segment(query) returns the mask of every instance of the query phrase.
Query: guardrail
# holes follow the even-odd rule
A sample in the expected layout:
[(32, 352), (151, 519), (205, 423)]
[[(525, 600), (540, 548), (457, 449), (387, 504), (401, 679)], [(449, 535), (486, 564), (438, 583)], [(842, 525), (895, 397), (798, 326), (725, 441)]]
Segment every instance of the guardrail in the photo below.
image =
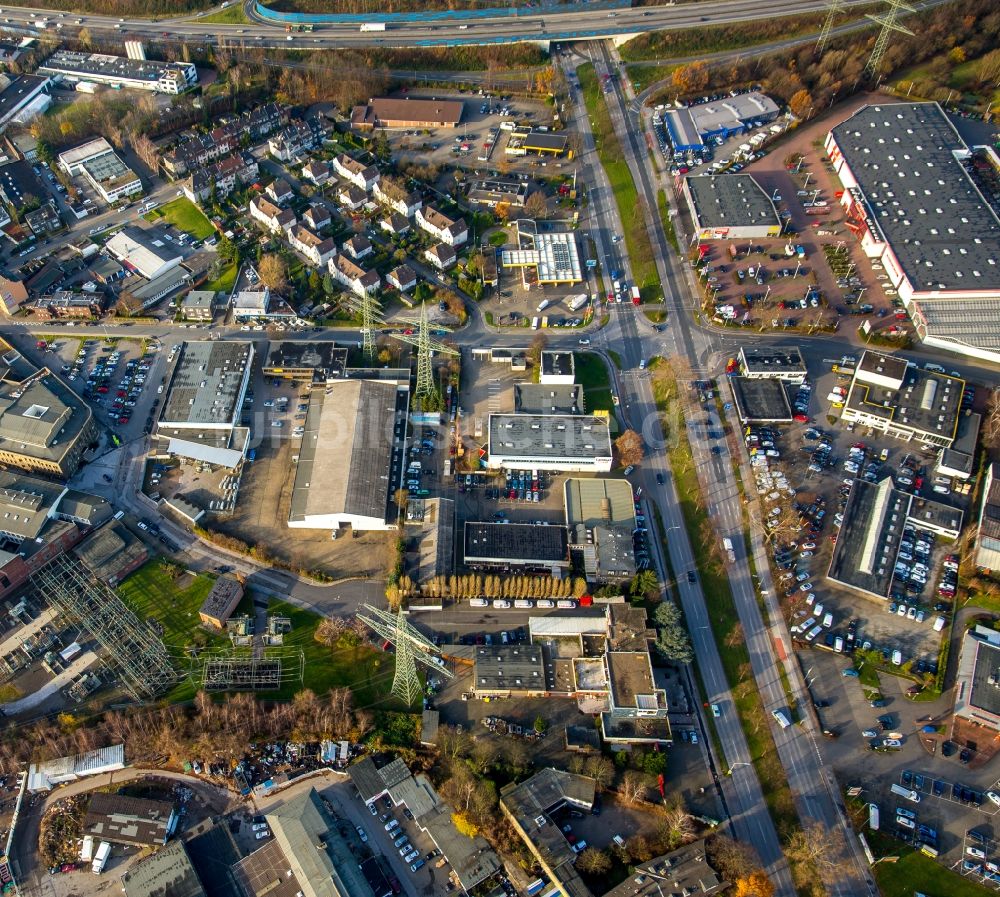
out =
[(536, 17), (548, 13), (566, 13), (631, 8), (631, 0), (587, 0), (583, 2), (558, 3), (547, 2), (532, 6), (513, 6), (482, 9), (423, 11), (408, 13), (360, 14), (317, 14), (284, 12), (272, 9), (255, 0), (254, 13), (263, 20), (277, 24), (299, 24), (328, 25), (361, 24), (367, 22), (384, 22), (390, 24), (421, 24), (441, 20), (449, 21), (524, 16)]

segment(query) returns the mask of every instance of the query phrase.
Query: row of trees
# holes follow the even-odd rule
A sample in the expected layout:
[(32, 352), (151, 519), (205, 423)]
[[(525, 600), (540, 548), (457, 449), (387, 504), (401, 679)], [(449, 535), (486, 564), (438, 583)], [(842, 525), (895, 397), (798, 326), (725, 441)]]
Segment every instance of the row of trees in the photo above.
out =
[(238, 757), (246, 753), (251, 742), (261, 739), (317, 740), (327, 738), (361, 741), (373, 731), (376, 717), (368, 710), (354, 710), (352, 694), (349, 688), (337, 688), (320, 697), (307, 688), (295, 695), (291, 701), (262, 704), (250, 692), (220, 696), (199, 692), (191, 705), (109, 711), (98, 719), (85, 719), (66, 713), (25, 726), (12, 726), (0, 734), (0, 769), (9, 774), (25, 763), (90, 751), (109, 744), (124, 743), (128, 759), (137, 766), (145, 764), (168, 765), (200, 755)]
[(461, 574), (446, 576), (436, 576), (422, 585), (423, 594), (435, 598), (451, 597), (457, 599), (478, 598), (478, 597), (519, 599), (524, 598), (561, 598), (578, 597), (587, 594), (587, 583), (582, 577), (557, 579), (550, 576), (483, 574)]

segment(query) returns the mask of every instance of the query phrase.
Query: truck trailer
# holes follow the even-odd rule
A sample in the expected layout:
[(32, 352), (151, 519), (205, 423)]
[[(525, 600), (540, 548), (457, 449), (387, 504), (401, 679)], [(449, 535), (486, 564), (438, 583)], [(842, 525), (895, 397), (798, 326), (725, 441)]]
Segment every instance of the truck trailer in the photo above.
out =
[(386, 29), (386, 23), (382, 22), (370, 22), (361, 24), (360, 28), (360, 32), (364, 33), (369, 32), (384, 32)]

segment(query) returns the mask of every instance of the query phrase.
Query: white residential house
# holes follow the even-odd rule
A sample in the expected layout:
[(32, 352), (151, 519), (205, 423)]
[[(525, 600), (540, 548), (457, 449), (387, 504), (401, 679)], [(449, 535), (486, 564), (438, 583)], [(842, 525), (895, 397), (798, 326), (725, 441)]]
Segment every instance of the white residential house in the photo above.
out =
[(338, 175), (366, 192), (373, 188), (380, 178), (380, 174), (376, 166), (368, 166), (344, 154), (339, 154), (332, 160), (332, 168)]
[(352, 291), (359, 296), (374, 292), (380, 287), (381, 281), (377, 271), (366, 271), (345, 255), (339, 254), (331, 258), (328, 263), (328, 269), (333, 279)]
[(352, 211), (356, 211), (364, 206), (368, 199), (367, 195), (364, 191), (352, 184), (347, 184), (340, 187), (337, 196), (338, 202), (343, 206)]
[(438, 239), (451, 246), (460, 246), (468, 240), (468, 231), (465, 221), (460, 218), (455, 219), (451, 218), (432, 206), (428, 205), (416, 211), (415, 220), (418, 226)]
[(281, 234), (296, 224), (296, 216), (292, 210), (279, 207), (265, 197), (254, 197), (250, 203), (250, 216), (273, 234)]
[(332, 173), (331, 166), (324, 162), (318, 161), (311, 161), (302, 167), (302, 179), (307, 181), (317, 186), (321, 186), (327, 182), (330, 178)]
[(312, 204), (303, 214), (303, 222), (315, 232), (319, 232), (331, 224), (332, 218), (330, 212), (324, 205), (316, 204)]
[(397, 196), (395, 190), (383, 189), (380, 181), (372, 189), (372, 195), (379, 202), (406, 217), (412, 217), (422, 206), (422, 200), (414, 194), (409, 194), (405, 196)]
[(291, 187), (286, 180), (282, 178), (278, 178), (265, 188), (265, 192), (270, 199), (275, 203), (280, 205), (291, 201), (294, 197), (294, 193)]
[(387, 283), (399, 291), (405, 293), (415, 288), (417, 281), (417, 276), (414, 270), (406, 264), (401, 264), (388, 273), (386, 277)]
[(315, 266), (320, 267), (326, 264), (336, 252), (336, 245), (332, 238), (322, 238), (300, 224), (290, 228), (287, 234), (289, 244)]
[(371, 241), (364, 234), (356, 234), (344, 243), (342, 247), (355, 261), (362, 259), (373, 253), (373, 247)]
[(440, 243), (424, 251), (424, 258), (432, 265), (439, 270), (443, 271), (455, 265), (457, 261), (457, 256), (453, 248), (449, 245), (444, 243)]

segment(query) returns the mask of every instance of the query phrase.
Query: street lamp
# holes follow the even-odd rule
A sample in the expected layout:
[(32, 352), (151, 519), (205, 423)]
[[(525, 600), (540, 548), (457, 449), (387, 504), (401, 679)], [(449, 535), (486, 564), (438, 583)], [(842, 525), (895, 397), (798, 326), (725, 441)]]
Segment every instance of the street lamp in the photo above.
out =
[(748, 762), (739, 761), (731, 765), (726, 774), (731, 777), (733, 773), (737, 768), (742, 767), (751, 767), (752, 764)]

